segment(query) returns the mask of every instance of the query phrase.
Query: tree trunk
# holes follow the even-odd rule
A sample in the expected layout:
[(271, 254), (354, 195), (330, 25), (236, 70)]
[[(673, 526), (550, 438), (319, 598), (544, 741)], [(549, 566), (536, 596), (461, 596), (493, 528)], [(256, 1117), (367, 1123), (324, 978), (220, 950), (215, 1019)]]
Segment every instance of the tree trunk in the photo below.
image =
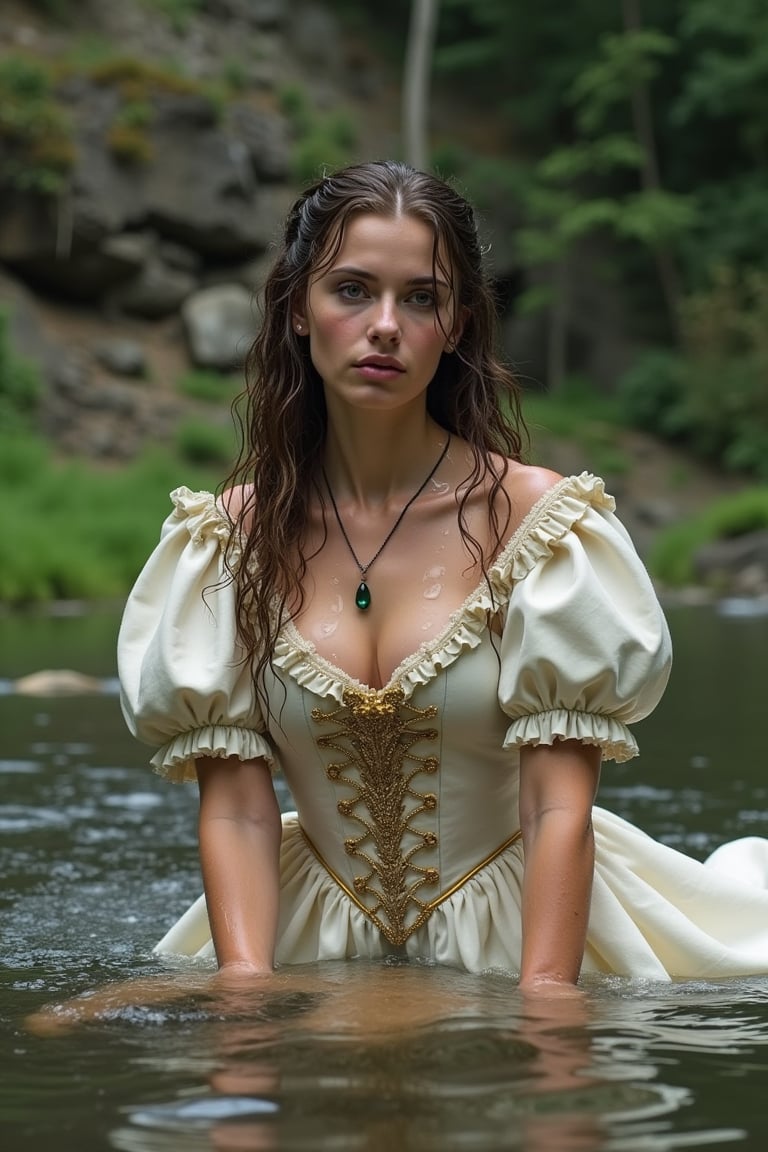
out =
[[(646, 83), (633, 84), (631, 95), (632, 112), (635, 135), (642, 152), (641, 182), (644, 191), (659, 191), (662, 187), (659, 169), (649, 89)], [(658, 243), (652, 248), (658, 275), (672, 329), (678, 339), (680, 334), (680, 302), (682, 293), (679, 273), (673, 253), (666, 244)], [(642, 18), (639, 0), (622, 0), (623, 23), (626, 33), (636, 33), (642, 29)]]
[(429, 87), (432, 55), (437, 23), (438, 0), (412, 0), (411, 15), (404, 66), (402, 112), (402, 128), (405, 161), (416, 168), (425, 169), (429, 166), (428, 121)]

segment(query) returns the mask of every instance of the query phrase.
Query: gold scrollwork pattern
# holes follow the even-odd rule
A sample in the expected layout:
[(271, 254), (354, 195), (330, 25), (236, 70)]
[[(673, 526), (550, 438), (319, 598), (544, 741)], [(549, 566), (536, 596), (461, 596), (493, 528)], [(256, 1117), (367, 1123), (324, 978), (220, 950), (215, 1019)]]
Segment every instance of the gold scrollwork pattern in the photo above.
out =
[[(435, 755), (417, 755), (415, 745), (437, 739), (437, 730), (423, 724), (437, 715), (437, 707), (416, 708), (406, 702), (402, 688), (394, 686), (380, 692), (346, 688), (340, 706), (328, 712), (313, 708), (312, 719), (320, 725), (334, 724), (334, 731), (317, 737), (318, 747), (343, 755), (326, 766), (328, 779), (351, 790), (351, 795), (338, 800), (339, 813), (360, 825), (360, 833), (344, 839), (345, 852), (365, 866), (353, 881), (356, 902), (392, 945), (399, 946), (428, 918), (435, 902), (422, 900), (420, 889), (440, 883), (439, 869), (418, 862), (418, 853), (437, 847), (437, 837), (432, 828), (418, 829), (418, 816), (436, 810), (439, 799), (434, 791), (419, 791), (414, 779), (421, 774), (436, 775), (440, 762)], [(417, 841), (406, 850), (402, 841), (409, 832)]]

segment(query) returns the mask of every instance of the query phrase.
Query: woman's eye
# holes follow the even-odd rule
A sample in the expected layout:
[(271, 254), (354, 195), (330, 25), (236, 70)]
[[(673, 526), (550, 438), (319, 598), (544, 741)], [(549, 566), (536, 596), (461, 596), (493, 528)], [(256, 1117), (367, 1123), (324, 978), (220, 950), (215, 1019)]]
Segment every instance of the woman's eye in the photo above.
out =
[(414, 304), (420, 307), (434, 307), (435, 303), (434, 293), (430, 290), (425, 289), (416, 291), (411, 294), (410, 299)]
[(351, 300), (358, 300), (363, 298), (365, 294), (363, 286), (357, 282), (344, 282), (338, 286), (337, 291), (342, 297)]

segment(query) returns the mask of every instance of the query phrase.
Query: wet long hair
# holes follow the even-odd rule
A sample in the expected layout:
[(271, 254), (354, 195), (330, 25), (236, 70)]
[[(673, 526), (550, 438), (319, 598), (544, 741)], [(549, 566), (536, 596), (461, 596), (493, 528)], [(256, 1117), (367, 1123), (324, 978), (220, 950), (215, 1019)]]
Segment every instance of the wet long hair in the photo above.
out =
[(493, 553), (499, 548), (510, 519), (509, 502), (502, 517), (498, 511), (507, 458), (520, 460), (526, 438), (515, 377), (496, 351), (496, 303), (486, 271), (473, 207), (447, 181), (395, 161), (357, 163), (318, 180), (301, 194), (288, 213), (275, 260), (264, 284), (262, 325), (246, 357), (246, 386), (235, 411), (241, 434), (240, 453), (223, 487), (244, 485), (242, 506), (233, 510), (233, 537), (242, 543), (242, 557), (230, 570), (236, 585), (237, 624), (259, 694), (263, 699), (262, 678), (284, 619), (301, 611), (307, 562), (306, 541), (312, 495), (322, 499), (318, 482), (328, 421), (322, 381), (311, 361), (308, 340), (294, 332), (293, 313), (304, 306), (311, 280), (334, 261), (350, 219), (360, 214), (415, 218), (427, 224), (433, 233), (433, 267), (452, 288), (455, 320), (466, 309), (466, 321), (455, 350), (443, 354), (426, 395), (427, 410), (436, 423), (469, 443), (474, 463), (461, 489), (458, 518), (463, 539), (485, 573), (487, 558), (466, 527), (464, 509), (474, 490), (486, 483)]

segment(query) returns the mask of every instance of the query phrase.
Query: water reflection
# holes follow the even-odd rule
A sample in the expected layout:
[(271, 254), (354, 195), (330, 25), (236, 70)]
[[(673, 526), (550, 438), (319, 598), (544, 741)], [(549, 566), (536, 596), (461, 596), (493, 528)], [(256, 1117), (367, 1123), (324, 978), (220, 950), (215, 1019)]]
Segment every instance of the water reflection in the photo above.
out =
[[(257, 994), (216, 989), (206, 964), (176, 966), (150, 955), (166, 924), (199, 893), (194, 789), (172, 788), (147, 771), (147, 752), (126, 736), (113, 678), (116, 616), (0, 622), (0, 790), (0, 956), (0, 1123), (5, 1147), (76, 1147), (82, 1152), (216, 1149), (343, 1150), (650, 1152), (709, 1146), (763, 1148), (768, 1138), (761, 1091), (768, 1072), (768, 980), (661, 985), (602, 978), (588, 982), (583, 999), (548, 1005), (520, 1000), (513, 980), (497, 973), (471, 976), (425, 965), (317, 965)], [(736, 833), (768, 831), (768, 799), (758, 718), (764, 705), (768, 621), (686, 611), (669, 615), (678, 656), (668, 696), (659, 712), (638, 727), (641, 760), (605, 769), (600, 801), (667, 842), (701, 857)], [(74, 668), (101, 682), (102, 692), (70, 697), (19, 697), (12, 688), (20, 676), (56, 666)], [(89, 997), (45, 1037), (31, 1031), (24, 1021), (45, 1006), (109, 988), (105, 1003)]]
[[(648, 1150), (738, 1141), (747, 1135), (743, 1128), (710, 1127), (705, 1131), (673, 1133), (669, 1120), (692, 1103), (692, 1091), (660, 1077), (680, 1048), (710, 1057), (750, 1055), (768, 1039), (765, 1021), (719, 1016), (724, 990), (688, 987), (683, 994), (696, 1003), (693, 1011), (680, 1006), (680, 993), (599, 981), (581, 1001), (522, 1002), (506, 977), (480, 978), (413, 965), (395, 968), (361, 965), (322, 965), (309, 976), (316, 989), (313, 994), (277, 997), (250, 1017), (213, 1018), (195, 1028), (196, 1054), (176, 1064), (198, 1078), (198, 1090), (173, 1100), (127, 1108), (126, 1122), (110, 1134), (113, 1147), (126, 1150), (171, 1148), (182, 1137), (184, 1147), (220, 1149), (521, 1149), (536, 1152), (642, 1148)], [(414, 1027), (403, 1015), (416, 1004), (421, 1021)], [(174, 1022), (171, 1009), (163, 1027)]]
[[(373, 964), (362, 962), (313, 965), (280, 973), (266, 988), (217, 988), (212, 969), (155, 972), (152, 981), (114, 985), (102, 995), (94, 1025), (91, 995), (78, 1002), (91, 1023), (74, 1030), (86, 1046), (115, 1041), (136, 1051), (131, 1064), (141, 1071), (141, 1091), (122, 1104), (123, 1121), (109, 1131), (110, 1146), (119, 1149), (209, 1148), (214, 1149), (524, 1149), (528, 1152), (584, 1150), (658, 1150), (740, 1142), (757, 1134), (754, 1083), (768, 1071), (768, 980), (671, 984), (594, 977), (579, 999), (551, 1001), (519, 996), (510, 977), (491, 973), (478, 977), (428, 965), (397, 962)], [(165, 983), (165, 1002), (141, 1005), (143, 991)], [(732, 1108), (740, 1079), (752, 1101), (743, 1113)], [(698, 1079), (707, 1084), (711, 1099), (696, 1098)], [(741, 1124), (723, 1123), (725, 1101)], [(722, 1076), (732, 1081), (725, 1091), (713, 1091)], [(166, 1095), (156, 1093), (163, 1081), (170, 1087)], [(66, 1023), (76, 1024), (77, 1003)]]

